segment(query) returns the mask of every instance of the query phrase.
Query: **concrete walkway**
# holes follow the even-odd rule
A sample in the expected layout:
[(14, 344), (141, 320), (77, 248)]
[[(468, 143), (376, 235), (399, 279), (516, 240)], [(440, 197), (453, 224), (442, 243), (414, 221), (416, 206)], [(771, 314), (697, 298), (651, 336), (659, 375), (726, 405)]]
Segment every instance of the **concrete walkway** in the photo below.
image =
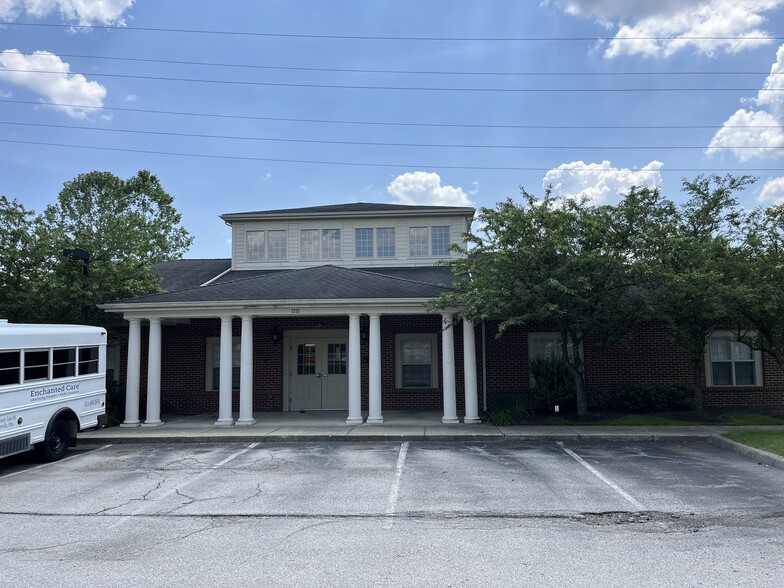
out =
[(163, 417), (164, 424), (157, 427), (139, 427), (133, 428), (113, 427), (81, 433), (78, 438), (85, 443), (207, 442), (234, 441), (268, 441), (275, 442), (296, 441), (445, 440), (488, 441), (515, 440), (603, 440), (626, 441), (689, 440), (707, 440), (732, 430), (753, 429), (784, 430), (784, 426), (746, 427), (718, 426), (663, 426), (647, 427), (625, 426), (516, 426), (498, 427), (487, 423), (477, 424), (441, 424), (441, 413), (427, 412), (388, 411), (384, 416), (384, 424), (371, 424), (349, 425), (345, 423), (346, 414), (342, 412), (263, 413), (255, 415), (256, 423), (249, 426), (215, 427), (216, 415)]

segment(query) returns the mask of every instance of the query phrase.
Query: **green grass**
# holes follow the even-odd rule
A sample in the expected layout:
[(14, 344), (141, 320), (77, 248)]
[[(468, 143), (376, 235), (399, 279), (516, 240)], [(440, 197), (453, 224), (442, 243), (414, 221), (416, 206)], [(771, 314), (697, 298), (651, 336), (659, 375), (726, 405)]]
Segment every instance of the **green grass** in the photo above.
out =
[(719, 416), (716, 424), (727, 425), (784, 425), (784, 419), (774, 417), (767, 415), (748, 413), (726, 413)]
[(784, 456), (784, 431), (736, 431), (724, 434), (724, 436), (734, 441), (760, 449), (783, 456)]
[(574, 419), (558, 415), (551, 415), (546, 418), (545, 424), (553, 426), (684, 426), (711, 425), (750, 426), (777, 425), (784, 425), (784, 419), (774, 417), (767, 415), (751, 413), (723, 413), (703, 421), (687, 418), (678, 418), (653, 414), (629, 414), (618, 417), (598, 418), (592, 418), (590, 414), (586, 420)]

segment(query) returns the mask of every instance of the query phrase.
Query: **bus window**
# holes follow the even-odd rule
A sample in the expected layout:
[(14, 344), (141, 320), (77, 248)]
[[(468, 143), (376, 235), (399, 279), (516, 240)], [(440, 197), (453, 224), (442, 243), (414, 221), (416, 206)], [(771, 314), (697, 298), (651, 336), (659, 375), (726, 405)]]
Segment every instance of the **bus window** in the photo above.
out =
[(20, 351), (16, 350), (17, 351), (4, 351), (0, 352), (0, 386), (7, 385), (20, 384)]
[(98, 358), (99, 356), (98, 347), (84, 347), (79, 349), (79, 375), (98, 373)]
[(24, 351), (24, 381), (27, 382), (35, 380), (46, 380), (49, 376), (49, 350), (41, 350), (37, 351)]
[(76, 348), (68, 348), (64, 349), (53, 349), (53, 379), (71, 377), (76, 375)]

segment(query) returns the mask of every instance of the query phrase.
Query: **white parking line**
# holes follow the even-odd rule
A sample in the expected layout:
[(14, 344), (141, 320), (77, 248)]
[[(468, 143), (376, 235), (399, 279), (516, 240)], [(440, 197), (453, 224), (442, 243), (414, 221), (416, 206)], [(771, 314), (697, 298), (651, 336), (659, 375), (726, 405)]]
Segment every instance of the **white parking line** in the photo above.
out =
[(144, 512), (149, 508), (181, 490), (189, 485), (247, 452), (259, 445), (259, 442), (254, 442), (247, 447), (229, 456), (216, 464), (211, 466), (206, 470), (187, 480), (180, 485), (163, 493), (153, 501), (145, 501), (143, 506), (132, 513), (128, 515), (123, 516), (119, 522), (110, 527), (115, 528), (121, 526), (131, 518)]
[(557, 443), (563, 450), (565, 452), (611, 488), (621, 496), (639, 511), (643, 511), (646, 510), (644, 506), (616, 484), (607, 478), (573, 451), (565, 447), (564, 446), (563, 442), (559, 441)]
[(35, 471), (45, 467), (65, 462), (66, 461), (94, 453), (105, 449), (112, 446), (111, 444), (107, 444), (89, 452), (72, 455), (56, 461), (42, 464), (28, 469), (20, 470), (0, 476), (0, 480), (8, 478), (24, 473)]
[[(397, 462), (395, 475), (388, 499), (386, 515), (393, 515), (396, 511), (400, 485), (409, 444), (408, 442), (403, 442), (400, 449)], [(386, 529), (391, 528), (391, 521), (387, 521), (384, 526)]]

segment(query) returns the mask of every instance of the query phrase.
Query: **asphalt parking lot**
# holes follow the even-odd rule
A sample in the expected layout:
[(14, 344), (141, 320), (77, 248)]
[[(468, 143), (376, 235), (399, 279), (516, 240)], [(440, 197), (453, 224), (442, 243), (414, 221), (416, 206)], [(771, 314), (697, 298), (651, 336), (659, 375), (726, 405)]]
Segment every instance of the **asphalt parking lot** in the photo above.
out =
[(0, 568), (42, 579), (65, 564), (75, 585), (100, 578), (108, 566), (129, 578), (129, 584), (166, 585), (173, 577), (160, 574), (161, 566), (184, 584), (199, 581), (198, 574), (221, 574), (236, 585), (288, 585), (458, 585), (519, 583), (525, 577), (534, 585), (688, 585), (767, 586), (784, 584), (784, 472), (702, 442), (589, 443), (543, 442), (438, 443), (434, 442), (314, 443), (143, 444), (79, 447), (64, 461), (43, 466), (20, 457), (0, 462), (0, 520), (5, 536), (0, 553)]

